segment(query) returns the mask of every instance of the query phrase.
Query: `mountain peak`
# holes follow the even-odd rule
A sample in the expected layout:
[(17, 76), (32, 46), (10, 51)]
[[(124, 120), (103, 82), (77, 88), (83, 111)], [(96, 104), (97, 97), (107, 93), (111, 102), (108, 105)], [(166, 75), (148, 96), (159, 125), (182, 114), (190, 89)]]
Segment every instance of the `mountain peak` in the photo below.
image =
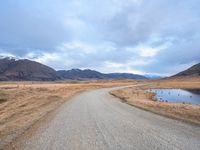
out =
[(57, 76), (57, 72), (53, 69), (49, 67), (44, 65), (37, 62), (26, 59), (21, 59), (17, 60), (12, 58), (5, 57), (7, 58), (4, 58), (0, 59), (0, 80), (30, 80), (47, 81), (56, 80), (60, 77)]

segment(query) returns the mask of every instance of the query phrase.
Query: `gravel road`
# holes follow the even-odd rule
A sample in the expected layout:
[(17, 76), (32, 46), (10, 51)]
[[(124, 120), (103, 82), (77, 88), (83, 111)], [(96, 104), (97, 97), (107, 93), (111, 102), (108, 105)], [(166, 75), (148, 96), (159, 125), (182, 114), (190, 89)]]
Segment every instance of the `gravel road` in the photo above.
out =
[(18, 142), (18, 149), (31, 150), (105, 150), (178, 150), (200, 150), (200, 127), (195, 126), (171, 119), (167, 118), (145, 111), (139, 109), (123, 103), (116, 98), (108, 94), (113, 88), (102, 89), (85, 92), (72, 98), (69, 102), (65, 103), (61, 110), (56, 115), (47, 125), (39, 127), (32, 136), (23, 141)]

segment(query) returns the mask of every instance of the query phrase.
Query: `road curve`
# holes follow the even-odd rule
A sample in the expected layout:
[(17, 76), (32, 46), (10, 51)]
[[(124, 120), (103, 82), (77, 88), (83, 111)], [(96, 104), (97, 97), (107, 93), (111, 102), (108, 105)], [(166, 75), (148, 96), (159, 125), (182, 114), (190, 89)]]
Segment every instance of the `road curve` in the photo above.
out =
[(107, 89), (101, 89), (85, 92), (72, 98), (72, 100), (64, 104), (62, 108), (51, 121), (47, 125), (39, 127), (31, 137), (17, 143), (17, 149), (23, 150), (98, 150), (200, 150), (200, 127), (195, 126), (171, 119), (167, 118), (133, 107), (121, 102), (116, 98), (110, 95), (109, 92), (114, 88), (109, 88)]

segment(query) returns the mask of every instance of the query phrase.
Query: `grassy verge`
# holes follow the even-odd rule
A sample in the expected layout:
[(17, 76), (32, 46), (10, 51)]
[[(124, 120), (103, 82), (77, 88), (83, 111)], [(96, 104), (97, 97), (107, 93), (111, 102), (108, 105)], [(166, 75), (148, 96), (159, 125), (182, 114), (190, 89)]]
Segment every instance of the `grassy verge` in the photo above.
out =
[(200, 81), (195, 79), (182, 80), (183, 79), (179, 80), (165, 80), (153, 81), (157, 83), (156, 84), (152, 84), (140, 87), (135, 87), (127, 88), (119, 90), (112, 91), (111, 94), (119, 98), (129, 104), (139, 108), (153, 112), (159, 114), (169, 117), (182, 120), (188, 122), (200, 125), (200, 105), (196, 105), (188, 104), (177, 103), (161, 102), (153, 100), (153, 97), (155, 93), (144, 92), (145, 89), (154, 88), (174, 88), (195, 89), (200, 89)]

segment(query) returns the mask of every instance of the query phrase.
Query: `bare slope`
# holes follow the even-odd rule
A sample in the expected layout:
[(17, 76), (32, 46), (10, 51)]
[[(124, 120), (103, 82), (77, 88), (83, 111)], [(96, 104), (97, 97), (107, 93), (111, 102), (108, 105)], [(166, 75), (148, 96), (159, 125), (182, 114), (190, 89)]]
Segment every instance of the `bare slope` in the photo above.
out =
[(18, 60), (16, 60), (12, 58), (2, 58), (4, 59), (0, 59), (0, 80), (25, 80), (44, 81), (51, 81), (59, 79), (59, 78), (55, 70), (47, 66), (37, 62), (26, 59)]
[(190, 76), (195, 77), (199, 77), (200, 75), (200, 63), (197, 64), (191, 67), (186, 70), (179, 73), (171, 77), (189, 77)]

